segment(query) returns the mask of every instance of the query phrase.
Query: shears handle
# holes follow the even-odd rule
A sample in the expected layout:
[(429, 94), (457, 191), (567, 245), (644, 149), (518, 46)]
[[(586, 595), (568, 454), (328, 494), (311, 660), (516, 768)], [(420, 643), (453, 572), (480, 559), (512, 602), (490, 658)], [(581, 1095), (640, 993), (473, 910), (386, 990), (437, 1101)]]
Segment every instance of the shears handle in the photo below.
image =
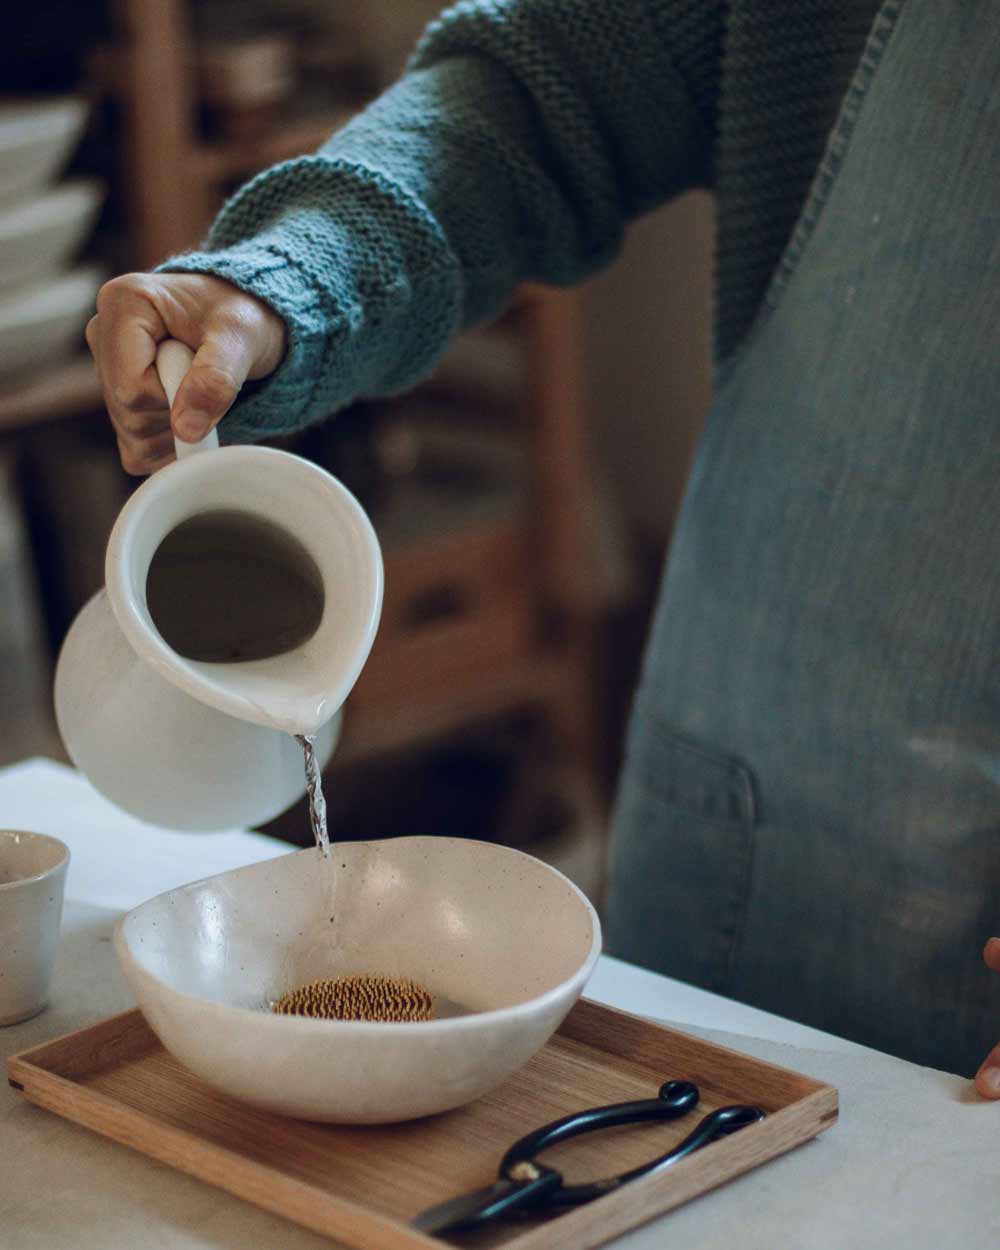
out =
[(765, 1114), (760, 1108), (744, 1105), (732, 1105), (720, 1108), (706, 1115), (685, 1139), (670, 1151), (624, 1173), (592, 1182), (576, 1185), (561, 1185), (548, 1196), (547, 1204), (554, 1207), (576, 1206), (591, 1201), (608, 1193), (633, 1180), (664, 1170), (700, 1148), (765, 1118)]
[[(492, 1185), (437, 1205), (425, 1211), (413, 1221), (413, 1227), (437, 1235), (470, 1229), (496, 1220), (562, 1203), (563, 1178), (559, 1172), (535, 1161), (535, 1156), (554, 1145), (580, 1135), (624, 1124), (677, 1118), (697, 1106), (698, 1088), (688, 1081), (674, 1080), (662, 1085), (657, 1098), (611, 1105), (587, 1110), (561, 1118), (523, 1137), (508, 1150), (500, 1164), (498, 1180)], [(586, 1186), (574, 1186), (573, 1190), (583, 1190)]]
[(570, 1139), (593, 1132), (622, 1125), (657, 1120), (671, 1120), (687, 1114), (698, 1104), (699, 1091), (693, 1083), (683, 1080), (671, 1080), (662, 1085), (657, 1098), (616, 1104), (586, 1110), (561, 1118), (526, 1135), (513, 1144), (502, 1159), (499, 1170), (501, 1177), (509, 1177), (511, 1169), (520, 1163), (532, 1161), (545, 1150)]
[(706, 1115), (681, 1143), (668, 1152), (626, 1172), (589, 1183), (566, 1186), (561, 1173), (536, 1161), (540, 1153), (572, 1138), (621, 1125), (679, 1118), (697, 1106), (700, 1091), (690, 1081), (672, 1080), (661, 1086), (658, 1098), (598, 1107), (563, 1117), (522, 1137), (507, 1152), (500, 1163), (499, 1178), (492, 1186), (449, 1200), (422, 1213), (414, 1222), (416, 1229), (440, 1235), (525, 1213), (580, 1205), (602, 1196), (639, 1177), (660, 1171), (722, 1136), (728, 1135), (764, 1118), (764, 1112), (755, 1106), (726, 1106)]

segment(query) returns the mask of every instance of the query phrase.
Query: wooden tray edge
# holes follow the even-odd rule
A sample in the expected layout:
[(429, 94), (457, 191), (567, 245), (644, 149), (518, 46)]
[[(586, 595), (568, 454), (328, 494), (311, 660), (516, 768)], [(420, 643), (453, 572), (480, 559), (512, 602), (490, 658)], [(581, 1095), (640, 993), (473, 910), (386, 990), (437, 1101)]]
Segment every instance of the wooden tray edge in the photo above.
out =
[[(683, 1049), (697, 1048), (732, 1061), (737, 1068), (749, 1066), (785, 1080), (793, 1078), (807, 1094), (835, 1088), (822, 1081), (790, 1068), (764, 1060), (716, 1042), (695, 1036), (656, 1018), (642, 1015), (607, 1006), (595, 1000), (582, 996), (556, 1032), (568, 1037), (577, 1037), (586, 1043), (589, 1021), (585, 1017), (592, 1011), (604, 1017), (613, 1017), (632, 1026), (655, 1030), (667, 1036)], [(627, 1057), (621, 1050), (622, 1057)]]
[[(32, 1056), (47, 1050), (52, 1043), (43, 1043), (7, 1059), (8, 1082), (33, 1103), (182, 1172), (327, 1237), (344, 1238), (360, 1250), (439, 1250), (447, 1244), (349, 1200), (329, 1195), (193, 1133), (166, 1123), (32, 1062)], [(97, 1026), (88, 1026), (76, 1032), (84, 1033)], [(126, 1011), (115, 1020), (134, 1014)], [(63, 1042), (71, 1033), (53, 1041)]]
[[(135, 1030), (137, 1047), (146, 1039), (162, 1046), (137, 1007), (33, 1046), (7, 1058), (8, 1081), (32, 1102), (185, 1173), (325, 1236), (347, 1238), (360, 1250), (439, 1250), (451, 1244), (344, 1199), (333, 1197), (186, 1130), (171, 1126), (145, 1113), (126, 1106), (46, 1067), (83, 1036)], [(505, 1241), (499, 1250), (588, 1250), (664, 1214), (812, 1138), (833, 1125), (838, 1117), (838, 1090), (801, 1073), (692, 1036), (659, 1021), (581, 998), (558, 1031), (587, 1043), (589, 1023), (610, 1018), (661, 1033), (687, 1047), (697, 1046), (729, 1062), (736, 1060), (784, 1078), (793, 1077), (810, 1091), (757, 1124), (679, 1163), (666, 1172), (631, 1182), (627, 1187)], [(563, 1032), (575, 1014), (577, 1027)]]
[[(54, 1065), (59, 1065), (61, 1075), (66, 1076), (65, 1061), (66, 1054), (75, 1052), (75, 1044), (85, 1037), (90, 1038), (96, 1049), (104, 1038), (119, 1040), (124, 1032), (135, 1033), (135, 1040), (127, 1053), (140, 1053), (148, 1045), (161, 1045), (139, 1008), (135, 1007), (98, 1020), (29, 1047), (8, 1057), (7, 1063), (8, 1071), (23, 1061), (45, 1071), (54, 1071)], [(122, 1058), (120, 1048), (116, 1057)]]

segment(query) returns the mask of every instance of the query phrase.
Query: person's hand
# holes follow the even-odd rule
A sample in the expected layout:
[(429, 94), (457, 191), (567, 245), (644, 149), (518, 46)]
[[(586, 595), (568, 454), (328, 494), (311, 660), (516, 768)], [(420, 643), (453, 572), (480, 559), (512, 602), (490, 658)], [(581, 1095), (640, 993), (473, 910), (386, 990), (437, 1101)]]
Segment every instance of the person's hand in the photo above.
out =
[[(187, 442), (198, 442), (227, 413), (245, 380), (263, 378), (275, 370), (286, 353), (286, 324), (270, 307), (225, 281), (209, 275), (132, 273), (108, 281), (97, 294), (97, 314), (87, 325), (86, 338), (95, 360), (110, 417), (116, 431), (121, 462), (127, 473), (148, 475), (174, 459), (173, 435)], [(168, 337), (180, 340), (195, 352), (194, 361), (177, 394), (171, 414), (154, 366), (157, 344)]]
[[(989, 1053), (977, 1072), (975, 1079), (976, 1091), (984, 1098), (994, 1100), (1000, 1099), (1000, 1043)], [(987, 942), (983, 952), (984, 961), (992, 971), (1000, 973), (1000, 938), (992, 937)]]

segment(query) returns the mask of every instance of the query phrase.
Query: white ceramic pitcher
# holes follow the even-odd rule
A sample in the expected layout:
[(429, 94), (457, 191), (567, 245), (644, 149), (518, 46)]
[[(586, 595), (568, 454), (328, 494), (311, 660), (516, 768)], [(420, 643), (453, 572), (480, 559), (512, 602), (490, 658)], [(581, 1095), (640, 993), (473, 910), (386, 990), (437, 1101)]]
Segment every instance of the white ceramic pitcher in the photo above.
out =
[[(377, 537), (363, 509), (341, 483), (316, 465), (277, 449), (247, 446), (220, 448), (215, 431), (199, 444), (176, 443), (177, 461), (149, 478), (130, 498), (116, 521), (107, 546), (104, 588), (85, 605), (66, 636), (55, 672), (55, 705), (58, 724), (69, 756), (95, 787), (119, 806), (148, 822), (179, 830), (205, 831), (258, 825), (286, 809), (305, 792), (303, 753), (292, 734), (314, 734), (321, 763), (330, 758), (339, 730), (339, 710), (362, 669), (374, 639), (382, 604), (383, 568)], [(275, 526), (300, 544), (314, 564), (322, 590), (322, 614), (314, 634), (290, 651), (268, 658), (221, 664), (185, 658), (169, 646), (152, 619), (146, 597), (147, 574), (160, 542), (187, 519), (212, 511), (237, 512)], [(187, 348), (170, 340), (158, 350), (157, 369), (170, 403), (193, 357)]]

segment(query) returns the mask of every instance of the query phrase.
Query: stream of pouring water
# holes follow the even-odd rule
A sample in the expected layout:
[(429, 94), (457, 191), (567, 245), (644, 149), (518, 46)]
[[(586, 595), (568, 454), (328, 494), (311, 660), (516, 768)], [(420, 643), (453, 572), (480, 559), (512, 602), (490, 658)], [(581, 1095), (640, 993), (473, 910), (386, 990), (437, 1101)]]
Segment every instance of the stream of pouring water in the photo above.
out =
[(322, 788), (321, 774), (315, 752), (315, 735), (294, 735), (303, 748), (311, 830), (324, 860), (329, 858), (329, 841), (327, 823), (326, 803)]
[[(298, 985), (328, 973), (330, 967), (335, 966), (338, 941), (335, 924), (335, 903), (336, 875), (329, 845), (326, 803), (322, 788), (321, 772), (315, 751), (315, 735), (293, 734), (303, 751), (311, 830), (321, 857), (317, 872), (311, 875), (319, 892), (317, 917), (322, 917), (321, 923), (315, 925), (304, 943), (288, 953), (280, 982), (283, 986), (282, 993), (290, 986)], [(273, 1011), (278, 995), (267, 1000), (266, 1008)]]
[[(319, 927), (305, 963), (317, 969), (310, 974), (315, 977), (321, 969), (324, 975), (330, 975), (325, 969), (336, 967), (340, 949), (336, 921), (335, 889), (336, 875), (330, 853), (326, 805), (322, 787), (321, 771), (316, 757), (314, 735), (296, 735), (295, 737), (303, 749), (311, 829), (323, 861), (316, 878), (322, 894), (323, 914), (334, 928), (328, 930), (325, 920)], [(453, 1001), (440, 995), (434, 995), (434, 1018), (438, 1019), (468, 1014), (468, 1009)], [(273, 1001), (267, 1005), (274, 1007)]]

